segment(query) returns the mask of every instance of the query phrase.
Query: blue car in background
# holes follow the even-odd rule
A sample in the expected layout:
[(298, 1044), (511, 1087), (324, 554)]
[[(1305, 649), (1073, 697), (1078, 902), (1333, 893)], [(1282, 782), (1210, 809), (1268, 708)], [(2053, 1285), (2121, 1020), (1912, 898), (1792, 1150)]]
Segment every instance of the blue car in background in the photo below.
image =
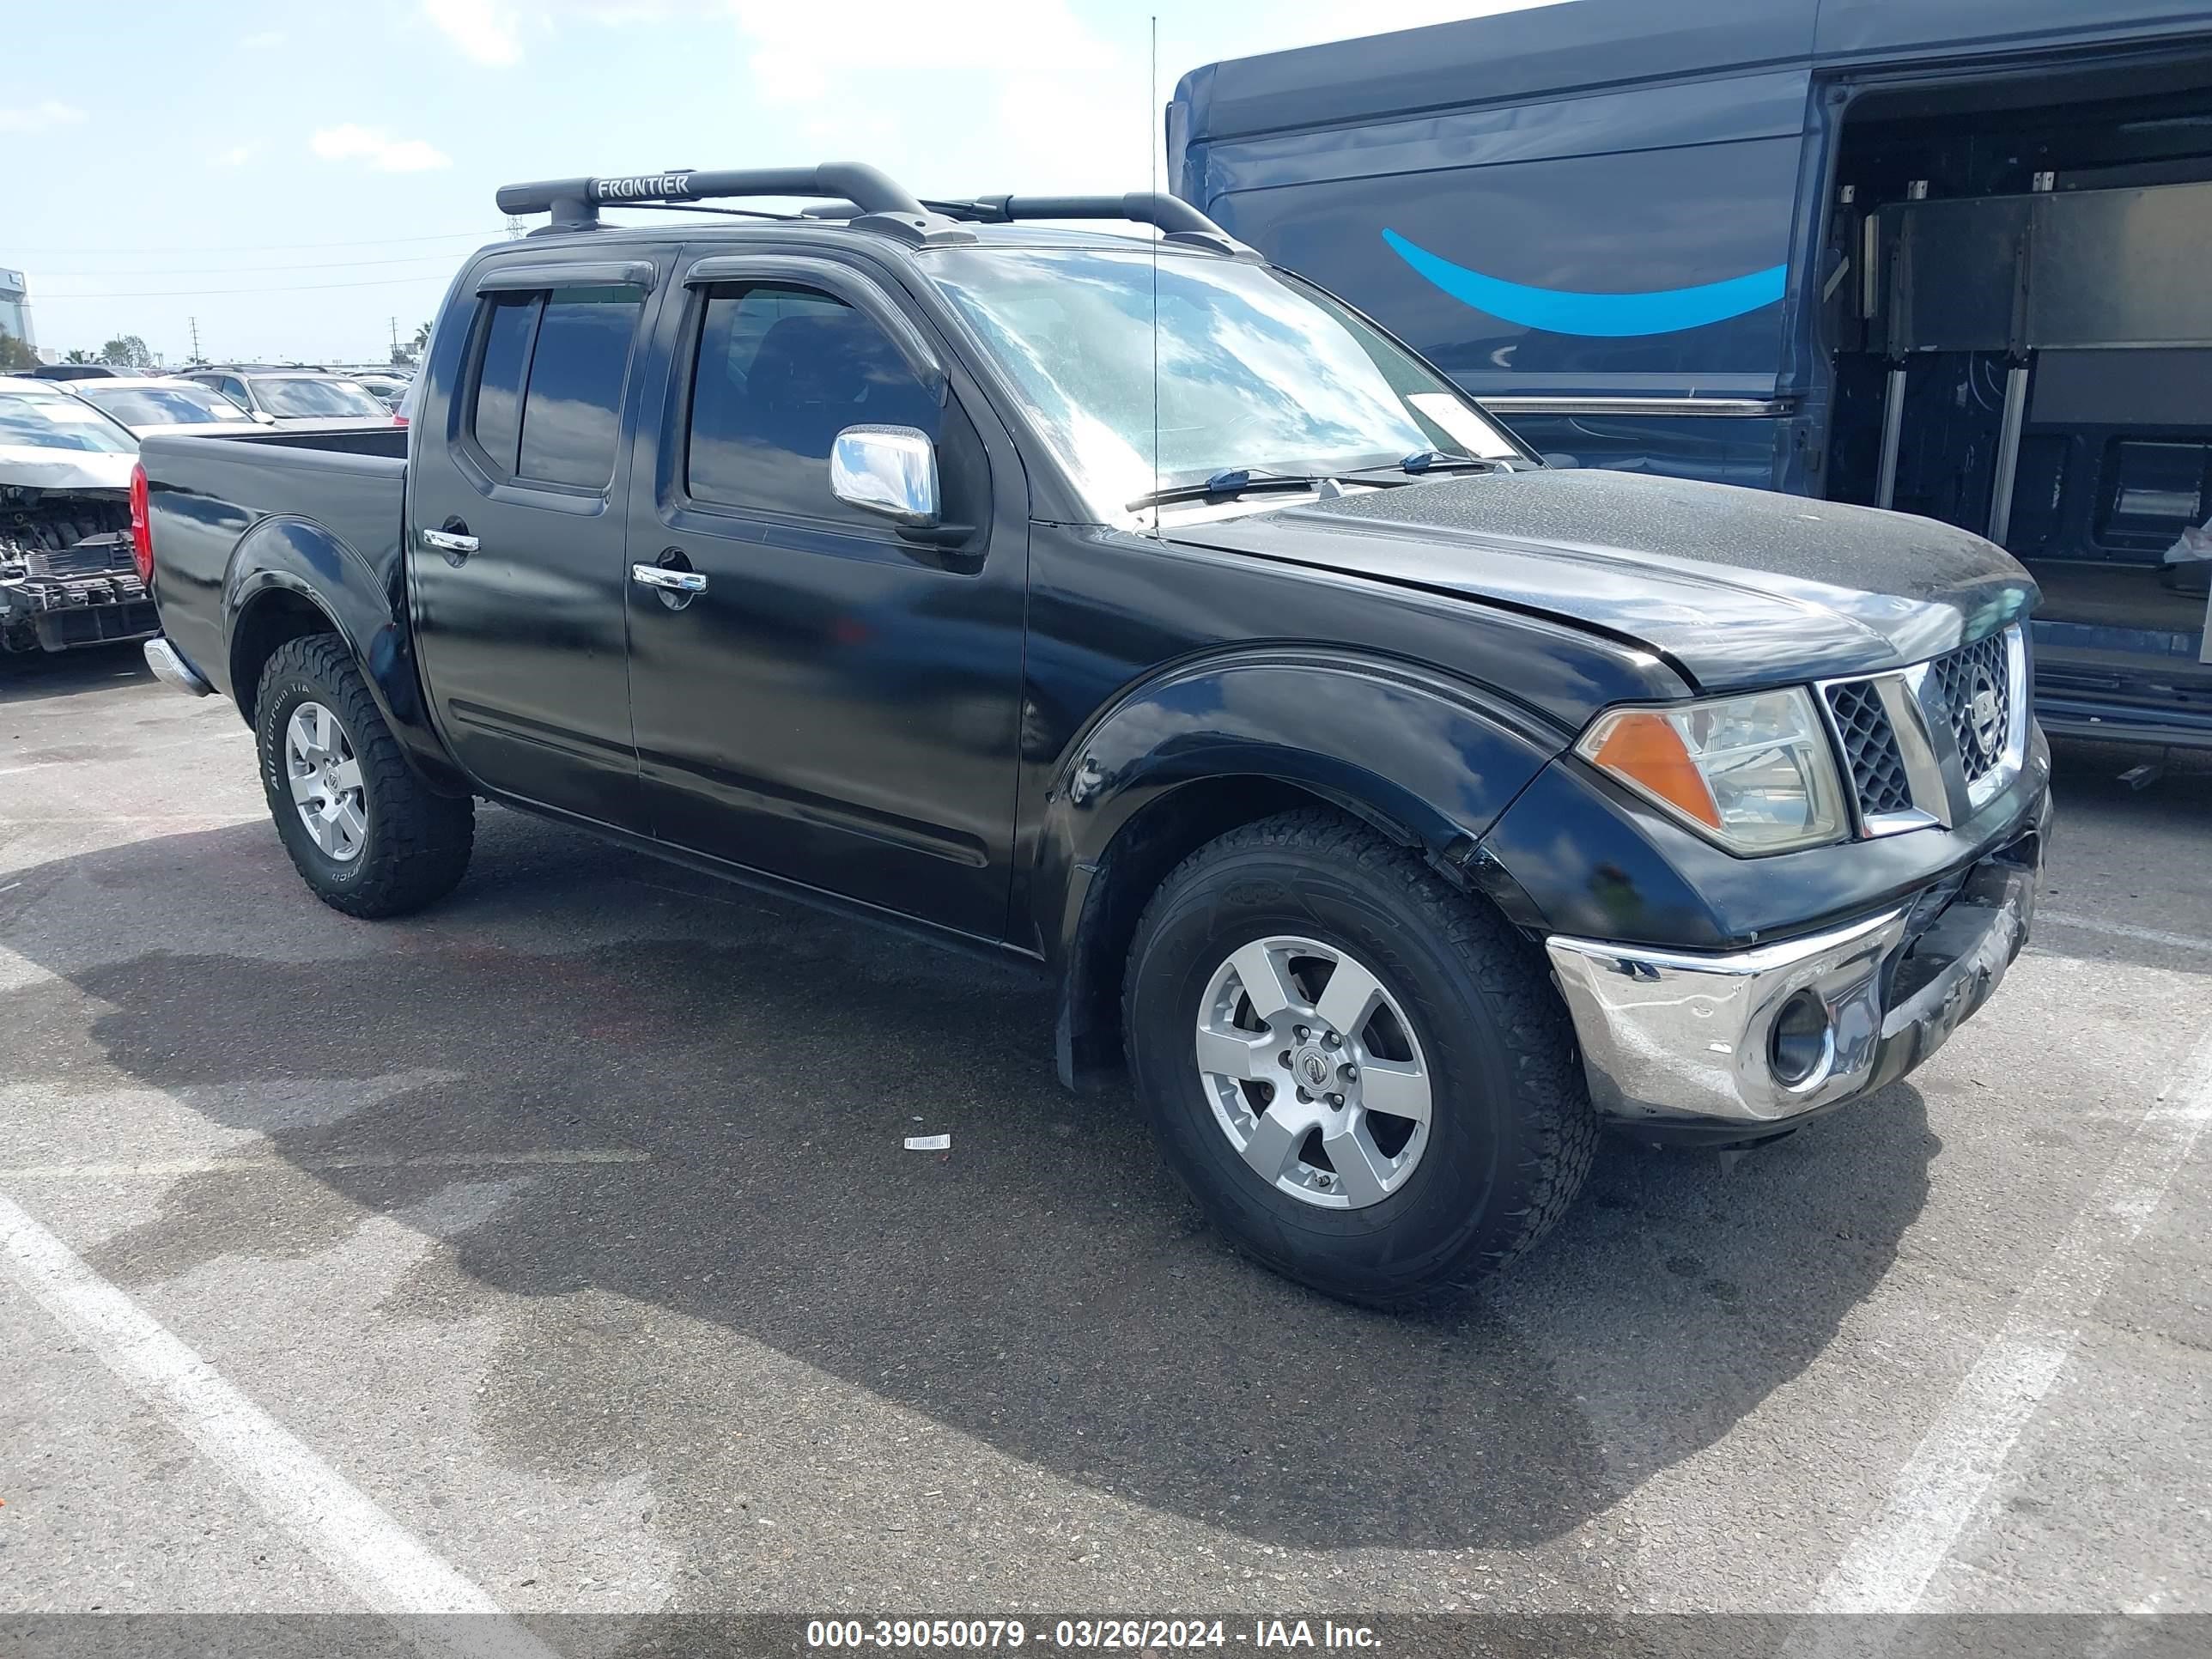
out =
[(1701, 478), (1918, 513), (1989, 536), (2027, 562), (2044, 592), (2034, 633), (2039, 714), (2050, 731), (2212, 748), (2212, 653), (2206, 630), (2212, 520), (2212, 5), (2160, 0), (1567, 0), (1566, 3), (1215, 64), (1185, 76), (1166, 114), (1176, 190), (1238, 237), (1364, 307), (1558, 461)]

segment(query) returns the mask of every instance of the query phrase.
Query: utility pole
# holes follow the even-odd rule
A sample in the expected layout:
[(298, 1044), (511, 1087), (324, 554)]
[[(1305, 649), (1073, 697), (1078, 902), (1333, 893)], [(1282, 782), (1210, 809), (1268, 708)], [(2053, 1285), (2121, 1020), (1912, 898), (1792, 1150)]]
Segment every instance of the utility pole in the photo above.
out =
[(196, 362), (203, 361), (200, 345), (196, 315), (190, 319), (191, 345), (191, 361)]
[(394, 314), (390, 319), (392, 353), (388, 362), (396, 362), (399, 361), (398, 342), (397, 330), (397, 318)]

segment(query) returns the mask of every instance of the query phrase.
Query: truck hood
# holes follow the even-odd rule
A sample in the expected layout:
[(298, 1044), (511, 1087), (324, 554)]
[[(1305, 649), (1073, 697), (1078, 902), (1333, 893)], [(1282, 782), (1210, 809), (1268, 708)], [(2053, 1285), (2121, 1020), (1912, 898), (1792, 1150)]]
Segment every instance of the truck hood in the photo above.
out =
[(0, 445), (0, 488), (20, 487), (48, 489), (128, 489), (137, 455), (17, 445)]
[(1578, 625), (1653, 651), (1700, 690), (1723, 690), (1872, 672), (1926, 659), (2027, 613), (2039, 595), (2023, 568), (1990, 541), (1939, 522), (1904, 514), (1745, 489), (1605, 471), (1547, 469), (1463, 477), (1360, 494), (1172, 532), (1179, 540), (1478, 600)]

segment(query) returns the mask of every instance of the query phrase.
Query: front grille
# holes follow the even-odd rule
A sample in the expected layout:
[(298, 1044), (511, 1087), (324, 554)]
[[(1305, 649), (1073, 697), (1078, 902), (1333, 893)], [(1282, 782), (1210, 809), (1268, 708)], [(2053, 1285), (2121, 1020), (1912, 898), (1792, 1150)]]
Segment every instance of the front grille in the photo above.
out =
[[(2012, 723), (2008, 635), (2000, 632), (1934, 660), (1929, 671), (1948, 720), (1967, 781), (1977, 781), (2000, 763)], [(1978, 708), (1978, 698), (1988, 699)]]
[(1849, 763), (1863, 817), (1907, 811), (1914, 805), (1903, 757), (1889, 717), (1874, 683), (1859, 681), (1831, 684), (1825, 689), (1830, 709)]

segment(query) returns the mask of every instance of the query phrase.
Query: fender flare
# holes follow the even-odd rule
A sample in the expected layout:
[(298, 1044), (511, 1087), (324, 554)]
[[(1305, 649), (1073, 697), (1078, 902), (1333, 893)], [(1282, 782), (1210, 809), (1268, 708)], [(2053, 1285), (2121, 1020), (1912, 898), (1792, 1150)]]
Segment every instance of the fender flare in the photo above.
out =
[[(325, 617), (362, 671), (372, 697), (406, 757), (431, 787), (445, 793), (468, 793), (467, 781), (453, 764), (430, 723), (413, 649), (404, 592), (392, 592), (367, 558), (324, 526), (302, 516), (277, 514), (256, 524), (238, 541), (225, 573), (222, 599), (225, 665), (241, 709), (252, 695), (252, 688), (238, 685), (238, 651), (252, 629), (256, 610), (278, 593), (301, 599)], [(392, 582), (404, 580), (396, 560)]]
[(1254, 789), (1329, 802), (1414, 845), (1462, 883), (1485, 888), (1479, 853), (1481, 837), (1572, 736), (1511, 700), (1421, 668), (1324, 649), (1247, 650), (1170, 666), (1122, 693), (1069, 745), (1045, 799), (1036, 835), (1026, 908), (1048, 964), (1060, 980), (1062, 1074), (1071, 1079), (1109, 1063), (1100, 1030), (1119, 1024), (1112, 1005), (1118, 962), (1152, 884), (1192, 848), (1175, 842), (1171, 855), (1150, 856), (1145, 827), (1181, 791), (1249, 779)]

